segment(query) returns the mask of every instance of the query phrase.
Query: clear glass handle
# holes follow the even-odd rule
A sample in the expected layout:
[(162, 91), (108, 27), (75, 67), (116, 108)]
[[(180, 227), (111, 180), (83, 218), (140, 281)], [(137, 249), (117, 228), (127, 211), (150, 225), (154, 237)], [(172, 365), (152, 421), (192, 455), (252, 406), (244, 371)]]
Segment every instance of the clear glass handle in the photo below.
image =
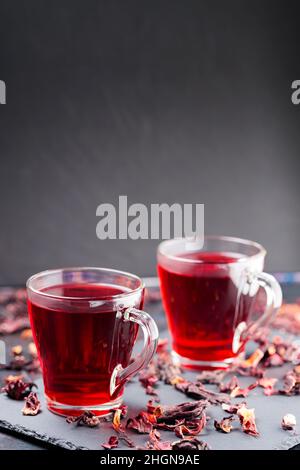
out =
[(120, 312), (117, 314), (122, 316), (124, 321), (130, 321), (138, 324), (141, 328), (144, 335), (144, 343), (142, 352), (124, 369), (120, 363), (113, 370), (110, 382), (110, 394), (113, 395), (117, 389), (121, 388), (125, 383), (128, 380), (140, 370), (144, 368), (151, 360), (156, 351), (159, 334), (155, 321), (145, 312), (132, 307), (129, 307), (124, 312)]
[(245, 321), (239, 323), (235, 331), (233, 343), (233, 353), (239, 352), (239, 351), (248, 339), (250, 339), (260, 327), (266, 326), (272, 319), (275, 315), (282, 302), (282, 291), (280, 285), (273, 275), (263, 272), (261, 273), (247, 273), (245, 286), (248, 288), (248, 293), (253, 295), (258, 292), (259, 288), (264, 288), (266, 295), (266, 306), (264, 311), (260, 317), (255, 321), (250, 321), (248, 325)]

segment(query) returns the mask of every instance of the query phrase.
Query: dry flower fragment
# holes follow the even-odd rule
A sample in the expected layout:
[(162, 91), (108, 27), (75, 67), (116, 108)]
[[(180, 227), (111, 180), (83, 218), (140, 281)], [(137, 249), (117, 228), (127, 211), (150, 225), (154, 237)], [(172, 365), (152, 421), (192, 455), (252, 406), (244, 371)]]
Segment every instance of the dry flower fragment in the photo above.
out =
[(254, 409), (249, 409), (243, 404), (242, 406), (238, 408), (237, 413), (238, 417), (239, 417), (242, 428), (243, 431), (248, 434), (254, 436), (259, 436), (259, 433), (256, 426)]
[(249, 358), (243, 361), (239, 366), (245, 369), (247, 369), (253, 367), (257, 367), (259, 363), (264, 356), (264, 351), (263, 351), (259, 348), (257, 348)]
[(141, 434), (148, 434), (152, 431), (153, 427), (153, 426), (156, 422), (156, 418), (152, 415), (150, 413), (142, 412), (135, 418), (131, 418), (127, 420), (126, 428), (131, 429)]
[(193, 398), (197, 400), (206, 400), (212, 404), (230, 403), (230, 398), (227, 394), (223, 393), (214, 392), (210, 390), (206, 389), (202, 383), (195, 383), (186, 381), (182, 383), (177, 383), (175, 386), (176, 389), (184, 393), (189, 397)]
[(197, 377), (197, 382), (199, 382), (203, 384), (213, 384), (217, 385), (221, 384), (221, 383), (227, 372), (223, 370), (214, 370), (208, 371), (210, 370), (205, 371), (204, 369)]
[(149, 440), (146, 445), (147, 448), (151, 450), (170, 450), (172, 449), (172, 445), (170, 441), (161, 441), (160, 438), (160, 432), (155, 429), (154, 429), (150, 432), (149, 436)]
[(23, 350), (23, 347), (20, 345), (16, 345), (11, 348), (11, 351), (14, 356), (18, 356), (22, 354)]
[(155, 409), (154, 414), (156, 413), (158, 423), (175, 424), (177, 420), (183, 419), (189, 421), (196, 419), (201, 417), (204, 411), (208, 404), (208, 402), (203, 400), (199, 400), (194, 402), (187, 402), (176, 405), (175, 406), (163, 407), (160, 406)]
[(190, 451), (197, 450), (210, 450), (210, 448), (208, 444), (203, 441), (199, 440), (196, 438), (186, 438), (179, 441), (173, 442), (172, 445), (172, 450), (186, 450)]
[(102, 444), (102, 447), (106, 449), (112, 449), (117, 448), (119, 444), (119, 440), (117, 436), (111, 436), (108, 440), (108, 442)]
[(79, 426), (95, 427), (99, 425), (101, 421), (101, 419), (91, 411), (86, 411), (80, 415), (76, 417), (69, 417), (66, 419), (67, 423), (75, 423)]
[(294, 430), (295, 427), (297, 423), (296, 422), (296, 417), (292, 414), (286, 414), (282, 419), (281, 425), (282, 429), (287, 430)]
[(30, 342), (28, 345), (28, 350), (29, 354), (33, 357), (37, 357), (37, 350), (36, 346), (34, 342)]
[(27, 340), (32, 338), (33, 337), (32, 332), (33, 331), (29, 328), (24, 329), (21, 333), (21, 336), (20, 334), (21, 339)]
[(219, 386), (219, 391), (225, 393), (232, 392), (234, 389), (239, 388), (239, 384), (238, 379), (235, 375), (226, 383), (221, 382)]
[(236, 418), (234, 416), (231, 416), (223, 418), (219, 421), (215, 420), (214, 422), (214, 426), (216, 430), (225, 433), (230, 433), (233, 427), (232, 425), (232, 421)]
[(237, 414), (238, 410), (242, 407), (247, 405), (246, 404), (245, 402), (242, 402), (238, 404), (229, 404), (223, 403), (222, 405), (222, 409), (226, 412), (230, 414)]
[(258, 382), (258, 385), (264, 389), (264, 394), (268, 396), (275, 394), (276, 392), (274, 387), (278, 380), (277, 378), (266, 377), (262, 377)]
[(119, 407), (118, 409), (114, 410), (113, 420), (112, 421), (112, 425), (115, 431), (118, 432), (122, 432), (123, 428), (122, 424), (121, 423), (122, 411)]
[(174, 430), (177, 437), (184, 438), (187, 436), (195, 436), (201, 433), (206, 424), (206, 416), (205, 412), (203, 412), (201, 418), (192, 420), (193, 421), (186, 421), (185, 424), (180, 424), (176, 426)]
[(40, 411), (41, 407), (41, 405), (36, 393), (34, 392), (30, 392), (30, 394), (25, 399), (25, 404), (22, 410), (23, 415), (28, 416), (33, 416), (37, 415)]
[(27, 396), (29, 395), (33, 387), (38, 387), (32, 382), (26, 382), (19, 376), (8, 376), (6, 379), (6, 385), (0, 390), (2, 393), (6, 393), (9, 398), (16, 400), (22, 400)]
[(258, 384), (257, 382), (250, 384), (249, 386), (244, 388), (239, 388), (241, 387), (237, 386), (231, 391), (230, 395), (232, 398), (241, 397), (246, 397), (248, 396), (250, 391), (256, 388)]

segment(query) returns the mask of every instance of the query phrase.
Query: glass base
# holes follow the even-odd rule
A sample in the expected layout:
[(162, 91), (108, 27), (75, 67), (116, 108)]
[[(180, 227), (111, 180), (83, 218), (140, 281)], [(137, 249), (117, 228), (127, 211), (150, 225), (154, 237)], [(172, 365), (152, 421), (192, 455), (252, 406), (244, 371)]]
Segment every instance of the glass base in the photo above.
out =
[(122, 404), (123, 398), (122, 396), (113, 401), (98, 405), (87, 406), (73, 405), (69, 405), (57, 402), (53, 400), (46, 396), (47, 406), (50, 411), (56, 414), (66, 417), (75, 416), (73, 417), (79, 416), (86, 411), (92, 411), (95, 415), (100, 416), (105, 416), (111, 414), (112, 410), (118, 408)]
[(238, 358), (236, 357), (228, 358), (221, 361), (203, 361), (190, 359), (182, 356), (177, 353), (172, 349), (171, 356), (172, 354), (172, 359), (175, 365), (181, 366), (185, 368), (197, 370), (209, 370), (222, 369), (226, 369)]

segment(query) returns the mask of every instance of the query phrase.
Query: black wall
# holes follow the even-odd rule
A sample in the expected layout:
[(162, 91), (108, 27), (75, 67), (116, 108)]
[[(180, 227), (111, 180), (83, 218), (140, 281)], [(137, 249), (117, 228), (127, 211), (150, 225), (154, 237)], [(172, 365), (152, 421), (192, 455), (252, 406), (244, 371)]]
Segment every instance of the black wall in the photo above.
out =
[(0, 283), (23, 282), (28, 275), (45, 268), (68, 265), (96, 265), (117, 267), (141, 274), (154, 274), (156, 241), (99, 241), (96, 237), (96, 207), (102, 202), (117, 202), (118, 195), (127, 194), (130, 202), (205, 203), (206, 232), (241, 236), (260, 241), (268, 250), (268, 270), (300, 270), (299, 233), (299, 194), (300, 108), (291, 103), (291, 81), (300, 79), (298, 10), (296, 2), (255, 1), (129, 0), (48, 0), (0, 0), (0, 78), (7, 84), (7, 104), (0, 107)]

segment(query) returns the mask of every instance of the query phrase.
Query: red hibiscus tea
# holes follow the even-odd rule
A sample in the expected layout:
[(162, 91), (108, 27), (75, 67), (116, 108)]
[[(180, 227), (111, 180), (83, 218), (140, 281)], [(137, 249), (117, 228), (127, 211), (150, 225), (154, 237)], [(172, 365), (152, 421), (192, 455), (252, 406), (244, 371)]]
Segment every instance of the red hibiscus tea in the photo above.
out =
[(195, 253), (187, 255), (190, 260), (201, 261), (205, 262), (199, 271), (199, 265), (190, 264), (181, 272), (172, 271), (158, 265), (158, 270), (161, 282), (164, 303), (173, 337), (173, 348), (181, 356), (197, 360), (210, 361), (218, 361), (232, 357), (233, 328), (238, 292), (238, 288), (226, 272), (221, 273), (218, 263), (232, 263), (237, 261), (240, 256), (227, 253)]
[[(128, 307), (141, 308), (143, 301), (143, 286), (139, 285), (135, 290), (129, 281), (125, 282), (121, 275), (106, 277), (105, 282), (95, 283), (95, 276), (87, 276), (86, 272), (74, 274), (67, 271), (64, 276), (54, 276), (50, 282), (39, 288), (38, 293), (33, 290), (29, 291), (28, 307), (33, 334), (42, 367), (45, 391), (49, 407), (53, 411), (64, 414), (77, 414), (80, 410), (89, 409), (100, 413), (120, 404), (123, 393), (123, 383), (112, 388), (112, 376), (116, 370), (126, 369), (129, 365), (139, 326), (137, 322), (125, 321), (122, 313)], [(55, 283), (55, 279), (66, 281), (62, 283)]]
[(243, 243), (226, 240), (219, 244), (218, 236), (206, 239), (203, 249), (197, 251), (197, 246), (182, 240), (170, 240), (161, 244), (158, 251), (158, 270), (164, 307), (166, 312), (169, 327), (172, 337), (172, 345), (175, 359), (184, 365), (191, 366), (223, 367), (229, 364), (240, 351), (242, 345), (241, 334), (251, 322), (253, 306), (260, 283), (257, 278), (253, 290), (245, 276), (248, 271), (262, 272), (264, 254), (257, 256), (255, 251), (256, 243), (253, 249), (246, 250)]

